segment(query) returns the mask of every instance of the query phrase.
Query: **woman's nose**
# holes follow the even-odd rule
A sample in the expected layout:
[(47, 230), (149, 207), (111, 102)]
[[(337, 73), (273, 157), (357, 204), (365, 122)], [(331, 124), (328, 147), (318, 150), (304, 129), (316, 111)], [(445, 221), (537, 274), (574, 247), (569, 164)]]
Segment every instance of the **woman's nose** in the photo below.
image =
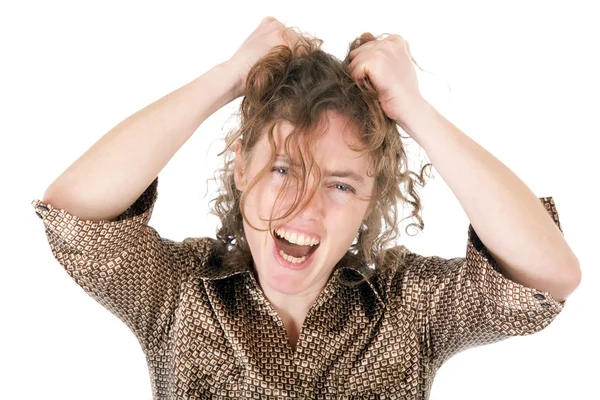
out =
[(303, 199), (303, 200), (299, 206), (302, 211), (298, 214), (306, 219), (316, 219), (314, 220), (322, 219), (324, 215), (324, 202), (322, 190), (320, 188), (314, 189), (307, 191)]

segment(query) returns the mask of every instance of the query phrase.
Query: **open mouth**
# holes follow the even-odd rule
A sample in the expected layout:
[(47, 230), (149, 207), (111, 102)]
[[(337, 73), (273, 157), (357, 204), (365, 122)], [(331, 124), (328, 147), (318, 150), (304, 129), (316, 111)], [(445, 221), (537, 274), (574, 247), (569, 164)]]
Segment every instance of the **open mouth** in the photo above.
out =
[(275, 243), (278, 249), (281, 256), (287, 261), (296, 264), (301, 263), (304, 261), (314, 253), (320, 245), (320, 242), (312, 245), (308, 244), (302, 245), (295, 243), (293, 243), (281, 236), (277, 232), (273, 232), (275, 240)]

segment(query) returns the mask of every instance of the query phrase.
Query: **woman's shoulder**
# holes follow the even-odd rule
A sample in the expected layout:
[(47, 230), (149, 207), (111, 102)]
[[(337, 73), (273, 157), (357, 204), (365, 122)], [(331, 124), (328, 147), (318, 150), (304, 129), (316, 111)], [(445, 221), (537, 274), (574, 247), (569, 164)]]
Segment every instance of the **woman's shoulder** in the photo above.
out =
[(224, 252), (222, 244), (217, 239), (206, 236), (201, 237), (188, 237), (183, 240), (182, 243), (188, 250), (191, 256), (192, 261), (196, 269), (206, 270), (207, 269), (215, 269), (219, 268), (220, 261)]
[(403, 245), (399, 245), (385, 250), (378, 269), (385, 276), (402, 274), (412, 270), (412, 271), (420, 269), (427, 261), (430, 257), (422, 255), (411, 250)]
[(446, 258), (436, 255), (426, 255), (413, 251), (402, 245), (387, 249), (380, 269), (384, 275), (407, 278), (412, 277), (413, 280), (428, 280), (439, 274), (444, 274), (444, 271), (459, 265), (462, 261), (461, 257)]
[(211, 237), (205, 236), (203, 237), (189, 237), (185, 238), (182, 242), (184, 244), (192, 251), (193, 255), (204, 262), (209, 258), (219, 252), (219, 244), (217, 240)]
[(437, 256), (424, 255), (414, 251), (402, 245), (400, 245), (386, 250), (381, 265), (378, 266), (376, 274), (381, 282), (387, 294), (393, 297), (395, 295), (401, 295), (409, 291), (415, 294), (426, 290), (432, 281), (436, 281), (436, 275), (440, 274), (439, 268), (432, 268), (432, 265), (440, 265), (441, 258)]

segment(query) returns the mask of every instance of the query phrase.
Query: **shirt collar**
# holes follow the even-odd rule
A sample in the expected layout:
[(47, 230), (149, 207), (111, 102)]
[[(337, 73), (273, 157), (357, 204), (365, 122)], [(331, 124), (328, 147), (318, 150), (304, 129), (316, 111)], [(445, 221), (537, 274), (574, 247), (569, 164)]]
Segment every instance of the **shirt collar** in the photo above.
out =
[[(365, 285), (372, 291), (375, 298), (381, 307), (385, 304), (382, 294), (381, 282), (377, 278), (377, 274), (373, 271), (364, 263), (357, 261), (351, 261), (351, 258), (345, 256), (335, 267), (330, 279), (341, 279), (351, 282), (358, 282), (362, 281), (359, 285)], [(200, 263), (199, 274), (200, 278), (205, 281), (213, 281), (227, 278), (235, 275), (244, 274), (251, 274), (257, 282), (256, 274), (253, 266), (251, 262), (246, 265), (241, 265), (238, 267), (227, 267), (220, 265), (218, 256), (214, 250), (214, 246), (211, 246), (213, 251), (209, 251), (210, 256), (206, 258), (206, 251), (203, 257), (198, 253)], [(203, 237), (202, 239), (211, 239), (213, 245), (217, 240)], [(200, 246), (200, 249), (207, 250), (205, 246)]]

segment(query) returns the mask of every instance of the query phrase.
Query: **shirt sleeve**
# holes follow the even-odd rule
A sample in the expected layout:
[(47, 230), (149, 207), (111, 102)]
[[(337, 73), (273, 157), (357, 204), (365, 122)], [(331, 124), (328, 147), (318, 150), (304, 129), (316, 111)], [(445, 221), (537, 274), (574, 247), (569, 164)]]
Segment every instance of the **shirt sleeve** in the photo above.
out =
[[(427, 288), (427, 311), (426, 316), (428, 329), (425, 338), (429, 348), (440, 365), (452, 355), (469, 348), (496, 342), (512, 336), (529, 335), (537, 332), (549, 325), (562, 310), (565, 303), (555, 300), (550, 293), (537, 290), (512, 281), (502, 274), (497, 264), (479, 238), (471, 225), (469, 224), (466, 257), (447, 259), (439, 257), (427, 257), (427, 261), (422, 264)], [(555, 223), (562, 232), (553, 197), (539, 198)]]
[(36, 199), (31, 201), (36, 213), (43, 221), (47, 238), (54, 257), (79, 286), (94, 299), (125, 323), (135, 335), (145, 353), (154, 347), (155, 342), (163, 340), (178, 298), (178, 290), (191, 262), (188, 246), (163, 238), (148, 224), (157, 196), (158, 176), (136, 201), (113, 221), (104, 220), (100, 221), (84, 220)]

